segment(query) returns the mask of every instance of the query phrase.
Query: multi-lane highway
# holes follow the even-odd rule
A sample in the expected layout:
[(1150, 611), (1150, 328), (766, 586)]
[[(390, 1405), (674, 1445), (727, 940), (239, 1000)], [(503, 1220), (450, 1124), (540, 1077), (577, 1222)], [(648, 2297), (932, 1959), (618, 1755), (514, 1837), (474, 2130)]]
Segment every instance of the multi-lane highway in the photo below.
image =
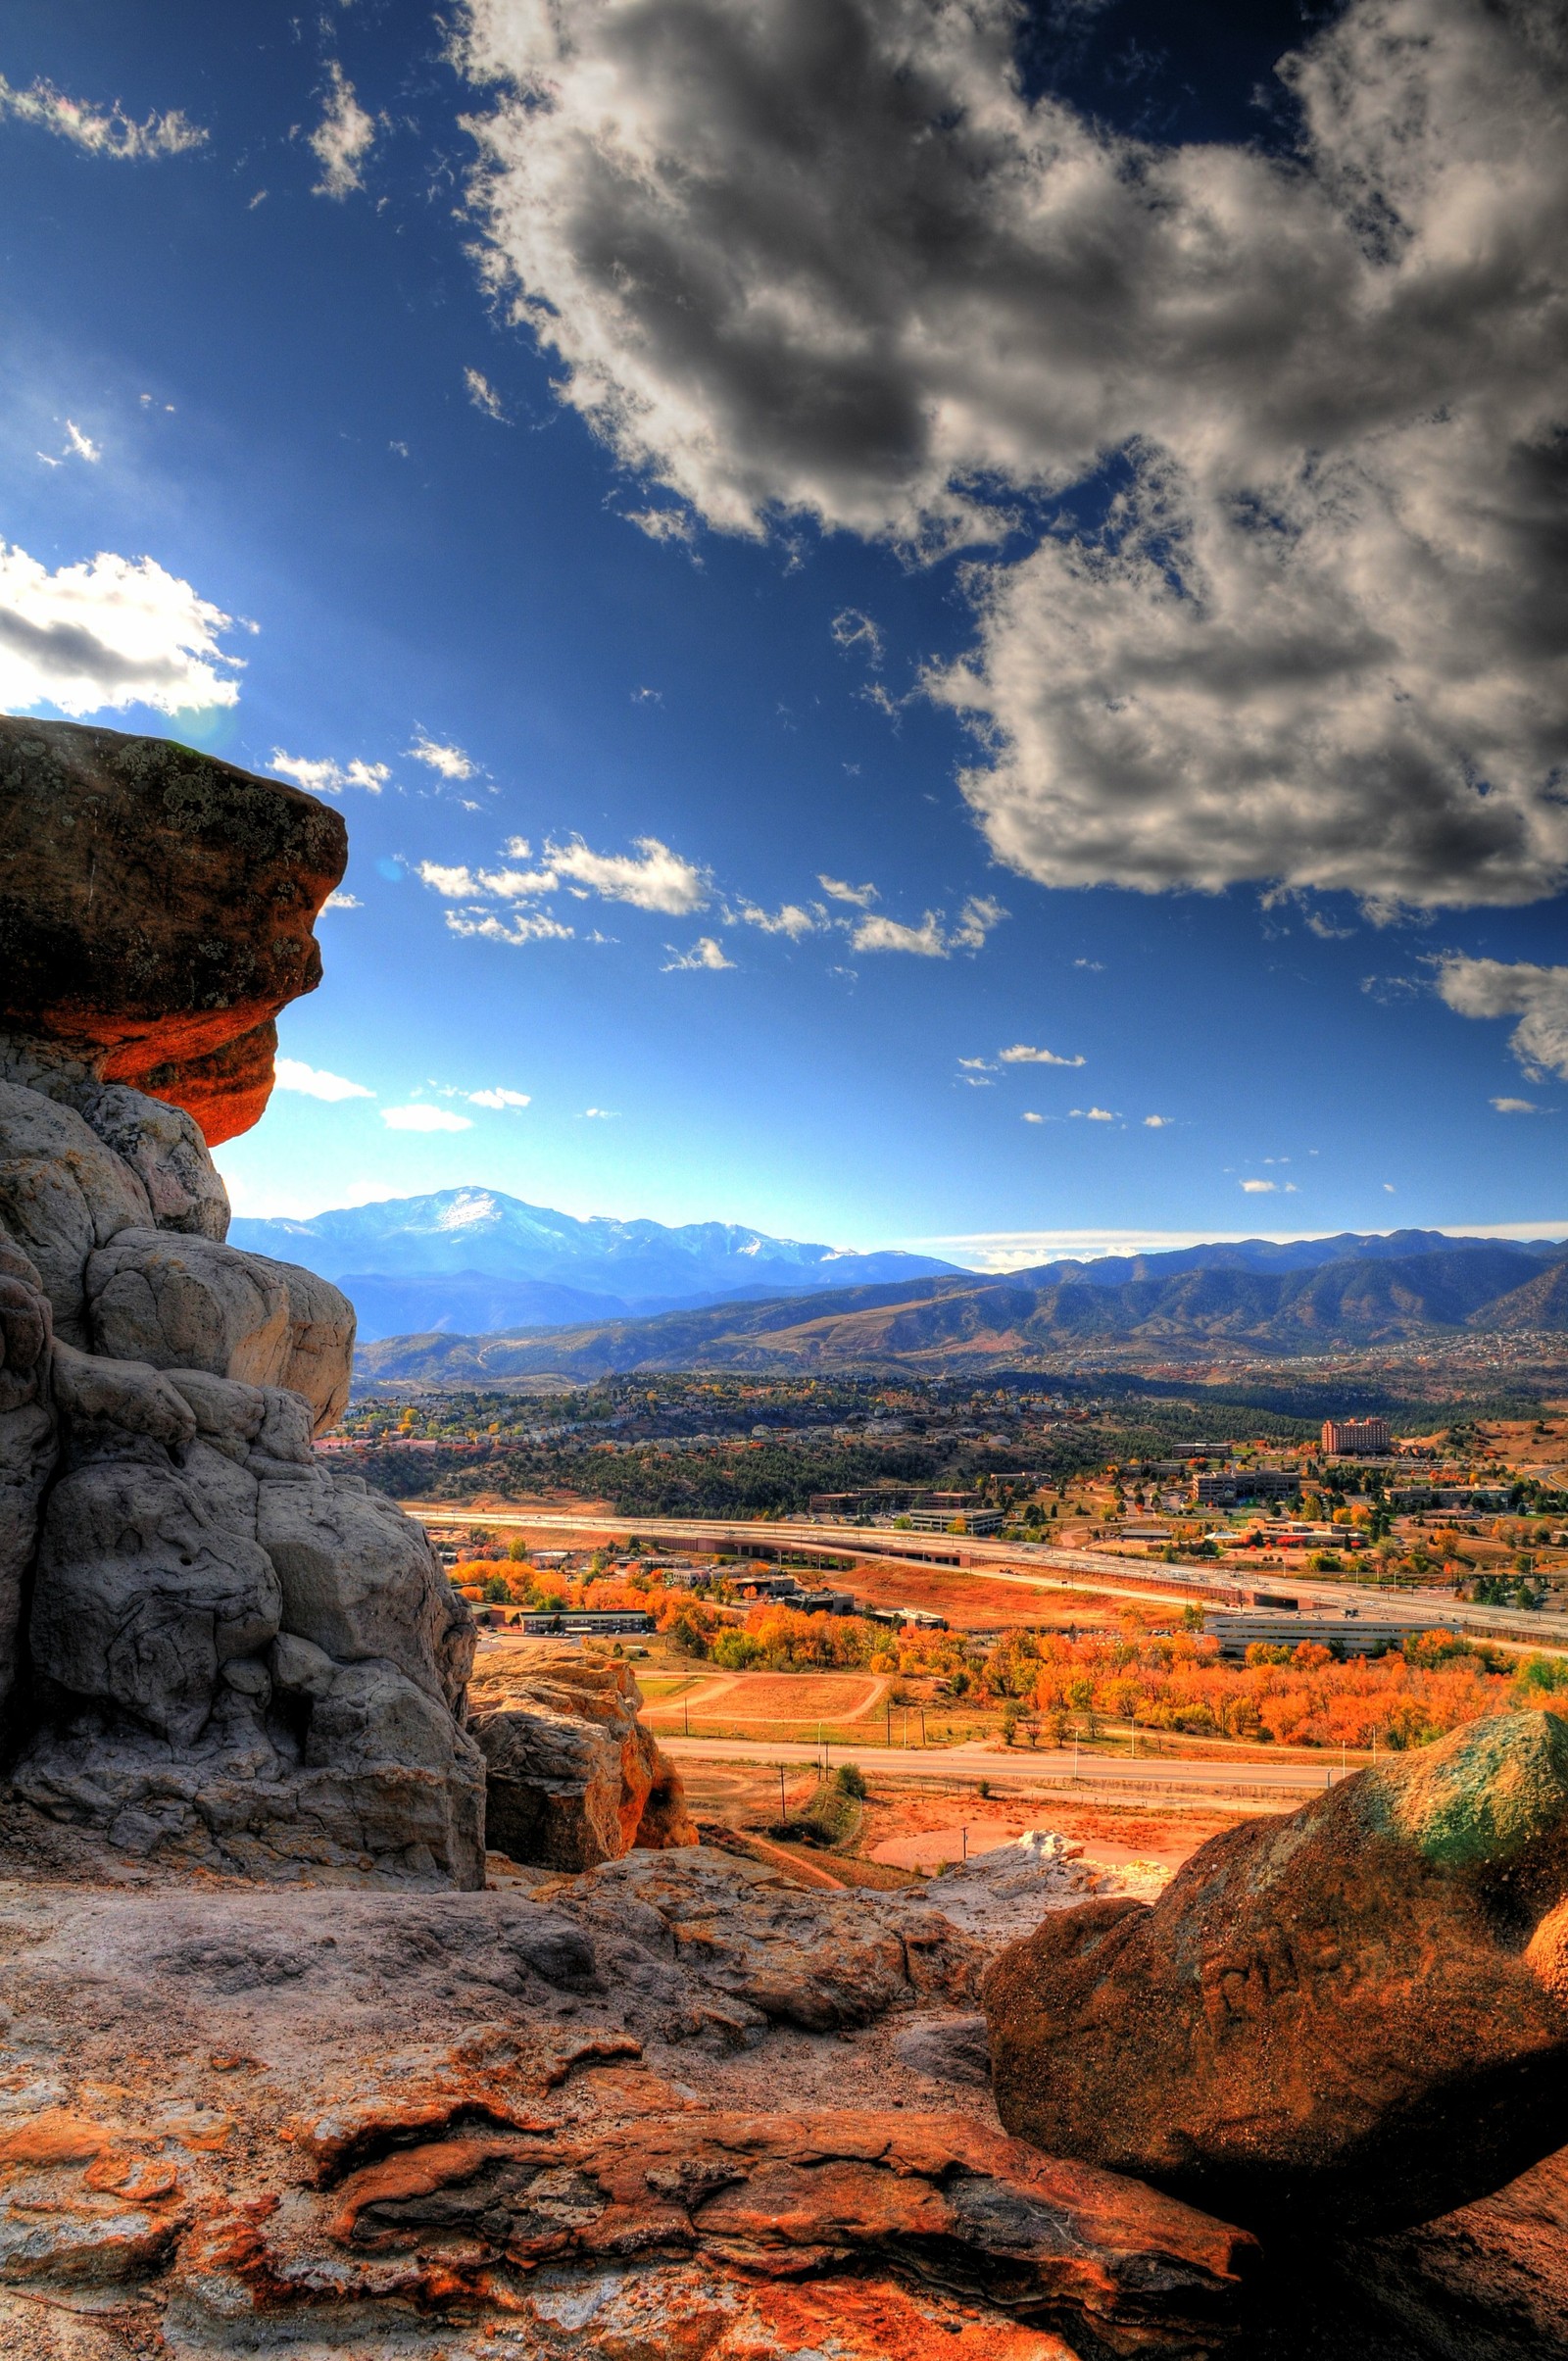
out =
[[(1099, 1790), (1120, 1789), (1135, 1796), (1200, 1801), (1241, 1794), (1252, 1798), (1277, 1795), (1297, 1801), (1333, 1784), (1344, 1774), (1338, 1761), (1269, 1761), (1138, 1756), (1047, 1748), (1004, 1752), (995, 1743), (907, 1748), (886, 1746), (872, 1734), (858, 1744), (687, 1738), (659, 1729), (660, 1747), (680, 1760), (791, 1766), (820, 1764), (830, 1769), (853, 1761), (882, 1780), (988, 1782), (991, 1786), (1058, 1788), (1072, 1782)], [(1352, 1759), (1349, 1771), (1363, 1766)]]
[(1294, 1571), (1254, 1574), (1232, 1567), (1186, 1564), (1176, 1568), (1087, 1549), (826, 1523), (810, 1519), (763, 1523), (716, 1518), (634, 1518), (553, 1510), (481, 1511), (443, 1504), (409, 1502), (409, 1508), (430, 1528), (479, 1525), (554, 1534), (581, 1542), (630, 1530), (662, 1547), (714, 1545), (773, 1550), (812, 1549), (892, 1563), (923, 1561), (958, 1567), (971, 1578), (1032, 1587), (1091, 1576), (1097, 1589), (1114, 1594), (1234, 1606), (1256, 1590), (1281, 1591), (1306, 1609), (1356, 1609), (1365, 1620), (1389, 1618), (1568, 1652), (1568, 1615), (1474, 1604), (1435, 1591), (1391, 1593)]

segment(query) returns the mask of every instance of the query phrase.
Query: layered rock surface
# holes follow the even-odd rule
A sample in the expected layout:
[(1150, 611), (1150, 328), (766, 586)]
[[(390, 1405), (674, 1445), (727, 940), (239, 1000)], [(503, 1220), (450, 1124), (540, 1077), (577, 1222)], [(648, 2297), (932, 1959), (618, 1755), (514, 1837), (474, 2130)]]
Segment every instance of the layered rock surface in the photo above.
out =
[(0, 1056), (0, 1710), (15, 1788), (38, 1809), (95, 1831), (125, 1854), (172, 1853), (208, 1868), (382, 1870), (472, 1886), (482, 1877), (483, 1763), (461, 1724), (474, 1630), (419, 1528), (355, 1478), (323, 1467), (312, 1444), (347, 1401), (354, 1334), (352, 1306), (315, 1274), (228, 1247), (226, 1195), (193, 1112), (105, 1075), (167, 1066), (162, 1087), (203, 1108), (176, 1068), (246, 1032), (319, 974), (310, 919), (342, 865), (342, 823), (311, 799), (178, 748), (73, 726), (0, 721), (0, 944), (6, 952)]
[(807, 2030), (814, 2004), (784, 2006), (785, 1985), (837, 1943), (835, 1899), (771, 1888), (772, 1904), (802, 1909), (750, 2030), (737, 2036), (725, 1967), (686, 1932), (727, 1911), (762, 1911), (768, 1889), (746, 1865), (677, 1849), (566, 1878), (473, 1894), (251, 1893), (222, 1886), (74, 1893), (43, 1882), (0, 1885), (0, 1998), (11, 2028), (0, 2065), (0, 2333), (9, 2350), (113, 2361), (155, 2350), (182, 2361), (280, 2350), (374, 2361), (593, 2352), (650, 2361), (745, 2361), (820, 2351), (839, 2361), (1063, 2361), (1211, 2354), (1228, 2342), (1253, 2254), (1245, 2236), (1134, 2183), (1036, 2152), (999, 2132), (982, 2090), (956, 2110), (950, 2090), (902, 2064), (891, 2042), (916, 1988), (888, 1979), (834, 2030)]
[(488, 1649), (469, 1686), (469, 1726), (485, 1759), (487, 1778), (487, 1842), (516, 1861), (577, 1871), (622, 1856), (634, 1845), (652, 1849), (696, 1842), (678, 1774), (637, 1715), (642, 1698), (630, 1666), (618, 1660), (590, 1662), (574, 1649), (523, 1640)]
[(1041, 2145), (1133, 2173), (1243, 2222), (1299, 2237), (1425, 2222), (1493, 2190), (1558, 2145), (1568, 2119), (1568, 1723), (1553, 1713), (1517, 1713), (1475, 1724), (1432, 1747), (1362, 1772), (1285, 1820), (1253, 1820), (1213, 1839), (1187, 1861), (1156, 1905), (1101, 1899), (1048, 1919), (991, 1968), (983, 1993), (1000, 2113), (1008, 2130)]

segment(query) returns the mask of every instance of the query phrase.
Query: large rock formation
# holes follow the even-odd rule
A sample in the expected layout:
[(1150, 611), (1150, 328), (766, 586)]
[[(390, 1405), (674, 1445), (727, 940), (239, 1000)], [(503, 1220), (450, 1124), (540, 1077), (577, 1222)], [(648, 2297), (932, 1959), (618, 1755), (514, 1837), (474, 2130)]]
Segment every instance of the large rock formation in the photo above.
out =
[(69, 723), (0, 717), (0, 1030), (50, 1042), (90, 1066), (97, 1076), (186, 1108), (213, 1146), (258, 1120), (271, 1086), (275, 1013), (321, 979), (313, 919), (346, 865), (346, 830), (339, 814), (297, 789), (253, 775), (176, 744)]
[(1043, 2146), (1134, 2174), (1248, 2224), (1308, 2237), (1417, 2224), (1492, 2191), (1560, 2144), (1568, 2118), (1568, 1721), (1540, 1712), (1502, 1715), (1355, 1776), (1288, 1818), (1254, 1820), (1213, 1839), (1190, 1859), (1155, 1905), (1101, 1899), (1055, 1916), (997, 1959), (984, 1987), (998, 2107), (1007, 2129)]
[[(471, 1886), (482, 1878), (483, 1764), (461, 1720), (475, 1633), (419, 1529), (357, 1479), (322, 1466), (312, 1441), (346, 1402), (355, 1326), (348, 1301), (315, 1274), (227, 1247), (227, 1201), (191, 1105), (224, 1137), (265, 1106), (271, 1058), (258, 1048), (274, 1009), (320, 971), (310, 919), (343, 865), (342, 823), (314, 800), (176, 747), (66, 725), (0, 721), (0, 944), (6, 955), (0, 1063), (0, 1706), (16, 1789), (42, 1810), (102, 1832), (122, 1853), (172, 1852), (216, 1868), (386, 1869)], [(242, 1038), (252, 1044), (250, 1093), (216, 1104), (190, 1066)], [(165, 1097), (105, 1077), (134, 1069)]]
[(524, 1639), (488, 1654), (469, 1687), (469, 1726), (487, 1763), (487, 1843), (515, 1861), (576, 1872), (623, 1856), (634, 1845), (649, 1850), (696, 1843), (697, 1832), (687, 1813), (679, 1774), (637, 1716), (642, 1697), (629, 1665), (620, 1660), (590, 1662), (574, 1649)]

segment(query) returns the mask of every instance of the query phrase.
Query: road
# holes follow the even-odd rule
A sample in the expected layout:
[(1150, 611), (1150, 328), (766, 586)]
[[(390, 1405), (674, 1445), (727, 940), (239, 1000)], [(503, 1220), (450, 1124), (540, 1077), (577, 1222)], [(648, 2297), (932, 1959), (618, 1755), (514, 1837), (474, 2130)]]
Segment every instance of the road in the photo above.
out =
[(908, 1781), (957, 1779), (966, 1783), (983, 1778), (1010, 1788), (1019, 1783), (1056, 1786), (1067, 1780), (1098, 1788), (1124, 1788), (1147, 1794), (1150, 1788), (1195, 1799), (1234, 1793), (1306, 1795), (1338, 1782), (1343, 1773), (1337, 1763), (1293, 1761), (1259, 1762), (1077, 1753), (1072, 1749), (1030, 1749), (1008, 1753), (978, 1744), (908, 1749), (871, 1746), (687, 1738), (659, 1731), (659, 1746), (678, 1760), (794, 1766), (825, 1762), (829, 1768), (853, 1761), (878, 1780)]
[(1387, 1614), (1405, 1622), (1568, 1652), (1568, 1615), (1472, 1604), (1435, 1592), (1390, 1594), (1287, 1570), (1262, 1573), (1187, 1564), (1176, 1570), (1086, 1549), (931, 1534), (909, 1534), (804, 1519), (778, 1522), (702, 1518), (608, 1517), (562, 1511), (484, 1511), (410, 1501), (404, 1505), (429, 1527), (471, 1524), (560, 1533), (564, 1540), (636, 1531), (639, 1537), (671, 1546), (710, 1542), (875, 1557), (885, 1564), (945, 1561), (975, 1578), (1037, 1588), (1070, 1575), (1093, 1577), (1097, 1589), (1134, 1598), (1160, 1597), (1180, 1602), (1207, 1599), (1216, 1606), (1236, 1604), (1241, 1590), (1279, 1589), (1307, 1607), (1355, 1608), (1369, 1621)]

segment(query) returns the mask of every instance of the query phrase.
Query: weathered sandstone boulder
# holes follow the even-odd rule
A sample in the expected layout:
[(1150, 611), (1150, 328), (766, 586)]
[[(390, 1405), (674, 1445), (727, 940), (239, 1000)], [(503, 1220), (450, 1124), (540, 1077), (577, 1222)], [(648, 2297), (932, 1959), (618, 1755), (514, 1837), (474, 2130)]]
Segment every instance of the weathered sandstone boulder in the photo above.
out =
[(694, 1844), (698, 1835), (686, 1812), (679, 1776), (637, 1715), (642, 1699), (630, 1667), (619, 1660), (587, 1660), (577, 1650), (523, 1640), (489, 1652), (469, 1685), (469, 1725), (487, 1762), (487, 1842), (517, 1861), (575, 1871), (617, 1858), (636, 1845), (651, 1848)]
[(256, 1122), (271, 1086), (272, 1020), (282, 1006), (318, 985), (321, 967), (312, 920), (346, 866), (346, 832), (340, 815), (307, 794), (170, 742), (70, 723), (0, 717), (0, 1030), (49, 1042), (93, 1065), (98, 1077), (184, 1107), (214, 1145)]
[[(342, 823), (311, 799), (180, 749), (107, 732), (0, 719), (0, 1738), (17, 1792), (43, 1812), (98, 1834), (120, 1854), (268, 1874), (385, 1872), (474, 1887), (483, 1879), (483, 1762), (462, 1720), (475, 1632), (419, 1528), (312, 1449), (348, 1399), (355, 1318), (341, 1292), (308, 1271), (229, 1248), (227, 1200), (182, 1080), (191, 1059), (221, 1058), (319, 975), (310, 921), (343, 863)], [(257, 1117), (270, 1083), (270, 1057), (247, 1101), (231, 1092), (218, 1138)], [(166, 1065), (154, 1099), (120, 1077)]]
[(1559, 2144), (1568, 2115), (1568, 1722), (1551, 1713), (1499, 1715), (1353, 1777), (1286, 1819), (1257, 1819), (1213, 1839), (1190, 1859), (1155, 1905), (1101, 1899), (1045, 1919), (1032, 1937), (1001, 1953), (983, 1987), (998, 2108), (1008, 2130), (1044, 2147), (1131, 2173), (1244, 2222), (1309, 2237), (1417, 2224), (1494, 2189)]

